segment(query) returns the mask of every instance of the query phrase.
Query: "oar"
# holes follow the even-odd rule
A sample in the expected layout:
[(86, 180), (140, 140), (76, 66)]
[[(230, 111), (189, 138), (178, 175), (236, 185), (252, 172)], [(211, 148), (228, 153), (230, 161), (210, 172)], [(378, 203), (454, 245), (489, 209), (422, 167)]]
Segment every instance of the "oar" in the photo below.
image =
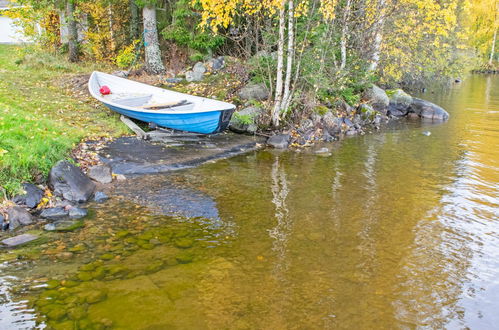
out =
[(163, 108), (172, 107), (186, 104), (189, 102), (186, 100), (182, 100), (180, 101), (168, 102), (164, 103), (160, 103), (145, 105), (139, 107), (145, 109)]

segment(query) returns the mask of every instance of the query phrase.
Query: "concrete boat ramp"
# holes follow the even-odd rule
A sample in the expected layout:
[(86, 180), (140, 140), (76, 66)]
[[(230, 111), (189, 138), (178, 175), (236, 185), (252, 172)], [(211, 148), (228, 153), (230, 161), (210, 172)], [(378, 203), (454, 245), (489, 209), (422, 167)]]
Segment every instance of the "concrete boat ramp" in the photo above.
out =
[(242, 135), (226, 132), (214, 135), (178, 134), (167, 133), (159, 130), (147, 133), (148, 140), (135, 137), (125, 137), (119, 138), (108, 144), (98, 152), (100, 159), (105, 163), (111, 166), (113, 173), (127, 175), (153, 174), (175, 170), (194, 167), (207, 162), (231, 157), (258, 149), (264, 145), (265, 141), (264, 137)]

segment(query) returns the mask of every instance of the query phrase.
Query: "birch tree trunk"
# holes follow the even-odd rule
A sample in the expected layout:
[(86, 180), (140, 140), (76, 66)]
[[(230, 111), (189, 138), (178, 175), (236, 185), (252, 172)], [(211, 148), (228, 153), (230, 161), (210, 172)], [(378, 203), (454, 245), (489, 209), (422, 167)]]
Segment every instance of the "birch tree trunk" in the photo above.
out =
[(383, 31), (385, 19), (385, 14), (386, 0), (380, 0), (378, 10), (380, 16), (376, 23), (374, 28), (375, 30), (375, 34), (373, 46), (373, 50), (371, 58), (371, 63), (368, 71), (375, 71), (379, 63), (380, 57), (381, 45), (383, 37)]
[(279, 38), (278, 43), (277, 66), (276, 88), (275, 92), (274, 107), (271, 115), (272, 119), (272, 123), (274, 127), (278, 127), (280, 120), (280, 112), (282, 99), (283, 85), (284, 47), (285, 37), (285, 3), (283, 3), (281, 8), (279, 12)]
[(294, 45), (295, 38), (294, 33), (294, 0), (289, 0), (288, 5), (288, 43), (286, 65), (286, 74), (285, 79), (283, 101), (280, 110), (285, 110), (288, 108), (291, 98), (290, 90), (291, 80), (293, 70), (293, 61), (295, 52)]
[(139, 17), (138, 8), (135, 2), (135, 0), (129, 0), (130, 18), (131, 16), (130, 23), (130, 42), (131, 42), (139, 38)]
[(345, 6), (343, 16), (343, 23), (341, 37), (340, 45), (341, 53), (341, 60), (340, 69), (344, 69), (346, 66), (347, 53), (346, 49), (347, 45), (348, 27), (348, 20), (350, 15), (351, 5), (351, 0), (347, 0)]
[(494, 32), (492, 43), (492, 46), (489, 59), (489, 63), (490, 67), (492, 65), (495, 53), (495, 46), (497, 38), (497, 27)]
[(76, 21), (74, 14), (75, 6), (73, 0), (66, 0), (66, 13), (67, 25), (68, 37), (69, 59), (70, 62), (78, 62), (78, 33)]
[(165, 72), (164, 66), (162, 62), (160, 49), (159, 46), (158, 36), (156, 23), (156, 10), (155, 6), (150, 5), (146, 5), (143, 9), (144, 40), (145, 56), (145, 68), (148, 73), (153, 74), (160, 74)]

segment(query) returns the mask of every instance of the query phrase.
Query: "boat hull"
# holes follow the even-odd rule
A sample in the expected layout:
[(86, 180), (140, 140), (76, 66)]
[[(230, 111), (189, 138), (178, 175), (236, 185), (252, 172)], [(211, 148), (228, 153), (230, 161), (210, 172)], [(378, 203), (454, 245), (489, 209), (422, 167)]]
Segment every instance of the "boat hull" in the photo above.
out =
[(149, 123), (154, 123), (159, 126), (177, 130), (186, 131), (204, 134), (212, 134), (221, 132), (227, 128), (234, 109), (227, 109), (218, 111), (214, 111), (195, 113), (184, 113), (172, 114), (144, 112), (139, 112), (122, 108), (104, 103), (109, 109), (125, 116)]

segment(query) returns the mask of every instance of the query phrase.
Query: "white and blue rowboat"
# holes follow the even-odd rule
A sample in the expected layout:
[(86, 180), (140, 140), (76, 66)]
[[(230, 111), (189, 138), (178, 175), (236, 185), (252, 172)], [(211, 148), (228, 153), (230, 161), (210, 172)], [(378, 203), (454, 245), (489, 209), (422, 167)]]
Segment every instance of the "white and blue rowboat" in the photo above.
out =
[[(154, 123), (159, 126), (177, 130), (206, 134), (218, 133), (226, 129), (229, 123), (231, 116), (235, 109), (233, 104), (207, 98), (194, 96), (144, 84), (101, 72), (95, 71), (91, 76), (88, 84), (91, 95), (112, 110), (125, 116), (149, 123)], [(101, 95), (100, 88), (106, 85), (112, 93), (106, 95)]]

